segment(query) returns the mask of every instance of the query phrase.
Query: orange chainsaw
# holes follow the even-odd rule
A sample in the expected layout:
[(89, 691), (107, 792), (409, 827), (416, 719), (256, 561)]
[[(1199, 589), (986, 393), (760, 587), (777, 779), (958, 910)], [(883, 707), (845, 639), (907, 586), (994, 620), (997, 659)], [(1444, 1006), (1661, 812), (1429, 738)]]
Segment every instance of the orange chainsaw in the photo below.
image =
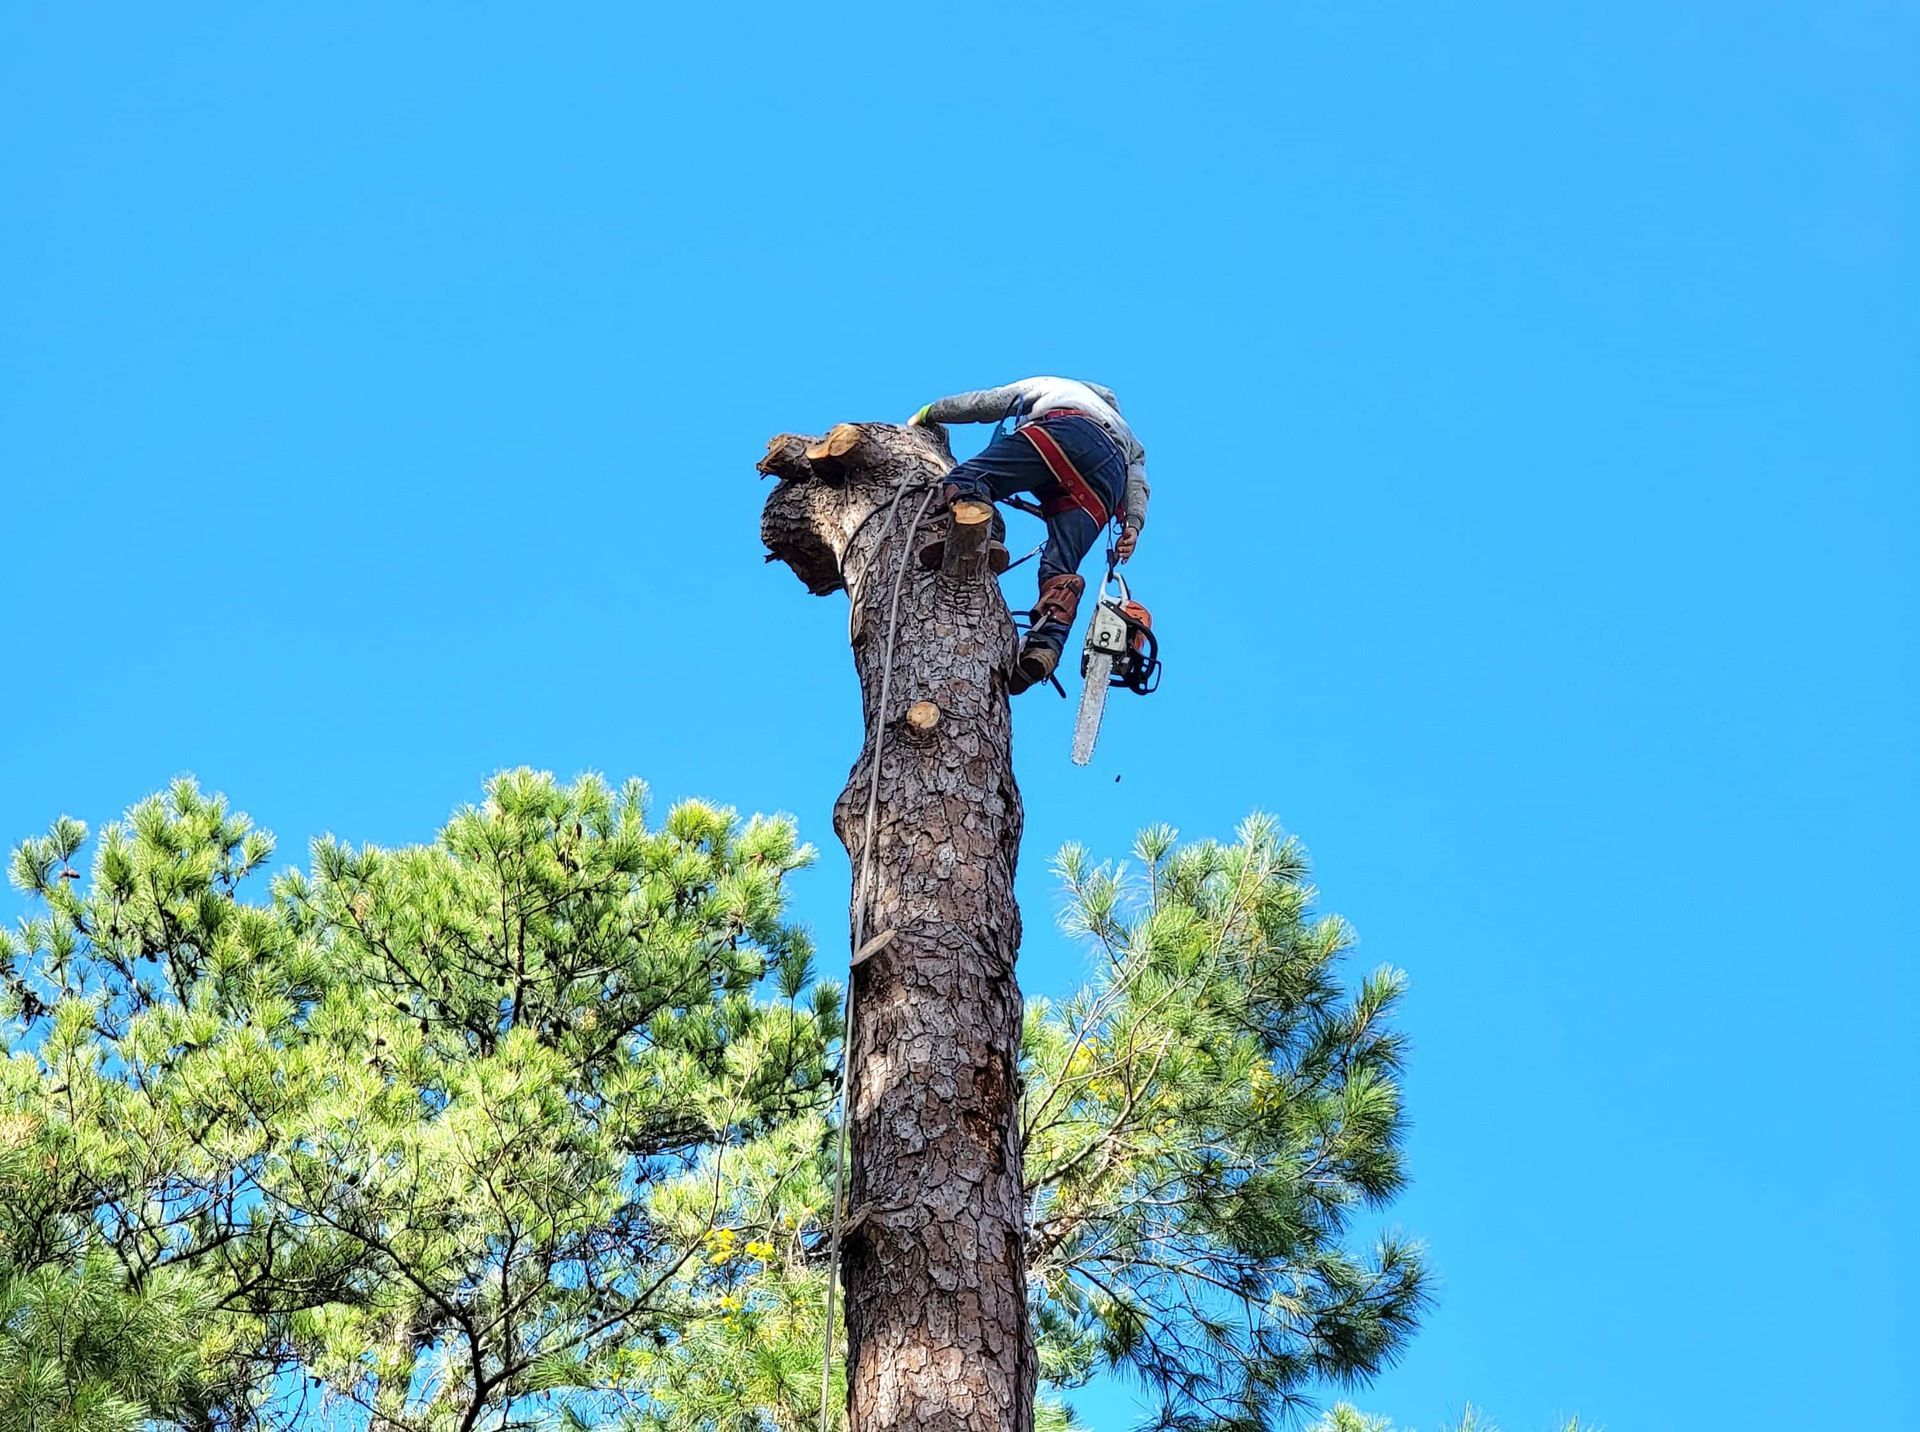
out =
[(1110, 566), (1090, 615), (1081, 664), (1083, 691), (1074, 733), (1072, 760), (1082, 767), (1090, 762), (1101, 724), (1108, 689), (1118, 687), (1146, 696), (1157, 690), (1161, 669), (1158, 646), (1147, 607), (1133, 599), (1126, 581)]

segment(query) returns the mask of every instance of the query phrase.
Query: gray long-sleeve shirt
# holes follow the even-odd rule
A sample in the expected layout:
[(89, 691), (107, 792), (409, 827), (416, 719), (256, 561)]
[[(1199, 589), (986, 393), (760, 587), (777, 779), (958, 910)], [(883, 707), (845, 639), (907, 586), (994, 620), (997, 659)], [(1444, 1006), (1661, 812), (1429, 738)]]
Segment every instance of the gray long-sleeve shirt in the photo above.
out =
[(1123, 508), (1125, 525), (1137, 530), (1145, 526), (1150, 491), (1145, 468), (1145, 451), (1120, 413), (1114, 392), (1102, 386), (1059, 377), (1042, 376), (1024, 379), (1011, 384), (944, 397), (927, 408), (928, 417), (938, 422), (998, 422), (1011, 413), (1030, 420), (1060, 407), (1077, 409), (1090, 414), (1121, 448), (1127, 462)]

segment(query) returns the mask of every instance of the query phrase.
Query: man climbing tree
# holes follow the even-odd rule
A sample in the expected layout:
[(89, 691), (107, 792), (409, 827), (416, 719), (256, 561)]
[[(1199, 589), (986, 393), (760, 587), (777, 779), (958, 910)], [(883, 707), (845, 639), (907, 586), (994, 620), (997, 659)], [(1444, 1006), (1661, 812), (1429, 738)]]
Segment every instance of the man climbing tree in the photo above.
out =
[[(1063, 860), (1086, 929), (1114, 959), (1113, 980), (1053, 1021), (1041, 1010), (1022, 1064), (1022, 1006), (1013, 971), (1022, 929), (1013, 887), (1024, 815), (1011, 764), (1012, 625), (987, 561), (991, 505), (952, 496), (955, 472), (944, 430), (920, 424), (842, 424), (822, 438), (775, 437), (759, 468), (779, 480), (762, 509), (761, 538), (815, 595), (848, 592), (852, 654), (862, 690), (863, 742), (834, 818), (853, 865), (850, 1007), (843, 1078), (849, 1174), (830, 1214), (824, 1337), (833, 1338), (836, 1272), (846, 1291), (847, 1426), (851, 1432), (1033, 1432), (1039, 1379), (1067, 1386), (1104, 1366), (1135, 1373), (1166, 1400), (1160, 1426), (1261, 1428), (1286, 1411), (1303, 1383), (1363, 1381), (1393, 1357), (1424, 1300), (1419, 1254), (1393, 1238), (1364, 1260), (1343, 1247), (1351, 1213), (1399, 1189), (1398, 1037), (1385, 1023), (1399, 980), (1382, 971), (1349, 1003), (1327, 973), (1346, 942), (1339, 922), (1302, 920), (1310, 898), (1298, 849), (1252, 826), (1241, 849), (1172, 856), (1170, 834), (1142, 843), (1149, 911), (1129, 919), (1119, 876)], [(1020, 394), (969, 396), (938, 412), (976, 412)], [(944, 528), (939, 570), (913, 559)], [(1102, 439), (1072, 437), (1090, 467)], [(1099, 529), (1090, 513), (1076, 560)]]
[(1012, 415), (1020, 421), (948, 475), (947, 501), (1002, 501), (1024, 491), (1037, 496), (1048, 538), (1040, 556), (1038, 600), (1008, 688), (1013, 695), (1047, 680), (1056, 668), (1086, 583), (1077, 570), (1109, 521), (1117, 516), (1122, 527), (1112, 552), (1118, 563), (1130, 559), (1145, 521), (1149, 495), (1144, 450), (1121, 415), (1115, 393), (1103, 386), (1057, 377), (1032, 377), (999, 387), (953, 395), (920, 408), (910, 423), (999, 422)]

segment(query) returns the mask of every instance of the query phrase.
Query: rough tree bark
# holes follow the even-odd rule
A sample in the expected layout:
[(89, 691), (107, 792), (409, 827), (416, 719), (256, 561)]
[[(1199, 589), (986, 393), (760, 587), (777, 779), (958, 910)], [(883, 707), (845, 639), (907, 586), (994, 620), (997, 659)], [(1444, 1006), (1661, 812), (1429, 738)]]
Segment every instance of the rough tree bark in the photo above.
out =
[[(943, 572), (922, 567), (921, 546), (947, 529), (948, 515), (936, 496), (918, 533), (910, 530), (926, 489), (953, 465), (941, 430), (845, 423), (821, 440), (789, 435), (774, 438), (760, 470), (781, 478), (763, 507), (762, 539), (817, 596), (847, 589), (852, 605), (850, 632), (869, 736), (836, 806), (835, 827), (859, 873), (863, 841), (874, 840), (862, 950), (855, 950), (847, 1069), (851, 1177), (843, 1249), (851, 1432), (1031, 1432), (1037, 1364), (1025, 1304), (1024, 1227), (1016, 1089), (1021, 1004), (1013, 969), (1021, 931), (1013, 886), (1023, 814), (1012, 770), (1006, 681), (1015, 652), (1013, 625), (974, 532), (955, 538)], [(879, 712), (895, 572), (905, 558), (888, 707)], [(865, 828), (876, 728), (886, 730), (874, 830)], [(892, 520), (887, 510), (903, 477), (909, 485)]]

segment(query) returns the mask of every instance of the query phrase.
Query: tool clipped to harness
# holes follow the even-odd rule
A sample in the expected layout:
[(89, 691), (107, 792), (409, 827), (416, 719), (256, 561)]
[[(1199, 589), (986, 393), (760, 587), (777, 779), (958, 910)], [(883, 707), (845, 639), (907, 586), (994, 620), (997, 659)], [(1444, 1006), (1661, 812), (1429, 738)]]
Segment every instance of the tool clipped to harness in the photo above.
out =
[(1158, 687), (1161, 670), (1158, 643), (1147, 607), (1133, 599), (1127, 583), (1110, 564), (1090, 617), (1082, 657), (1083, 692), (1074, 734), (1072, 757), (1075, 765), (1089, 764), (1103, 717), (1107, 689), (1117, 687), (1142, 695), (1152, 694)]

